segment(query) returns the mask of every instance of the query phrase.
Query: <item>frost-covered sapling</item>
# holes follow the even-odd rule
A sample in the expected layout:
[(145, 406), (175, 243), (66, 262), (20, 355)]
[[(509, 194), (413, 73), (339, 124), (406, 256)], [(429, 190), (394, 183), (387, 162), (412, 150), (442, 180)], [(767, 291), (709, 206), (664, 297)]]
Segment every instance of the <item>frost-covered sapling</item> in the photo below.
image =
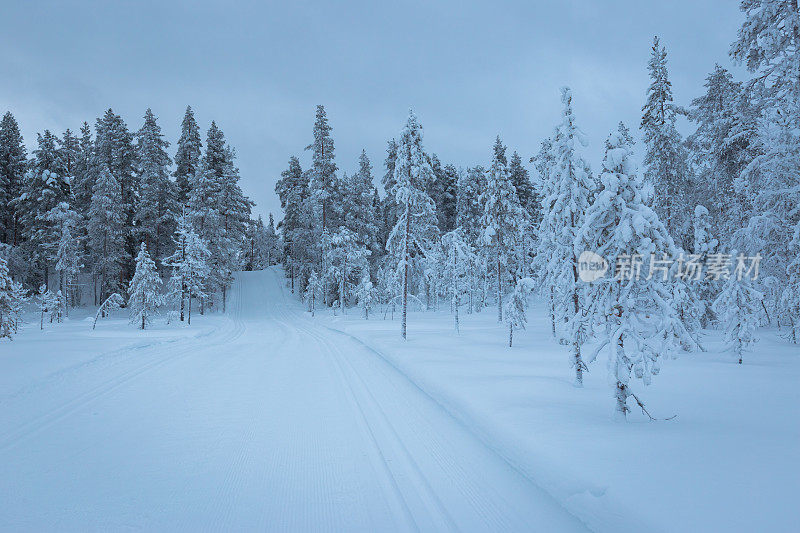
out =
[(158, 310), (163, 300), (160, 291), (162, 281), (157, 272), (155, 264), (147, 251), (146, 244), (142, 243), (135, 261), (136, 267), (134, 275), (129, 285), (129, 295), (128, 306), (130, 310), (130, 322), (144, 330)]
[(309, 276), (305, 294), (305, 298), (308, 304), (308, 309), (311, 313), (313, 318), (315, 315), (316, 301), (319, 293), (322, 289), (322, 283), (316, 271), (312, 270)]
[(525, 325), (527, 321), (526, 312), (528, 295), (534, 287), (534, 281), (530, 278), (522, 278), (516, 281), (514, 289), (504, 307), (504, 317), (509, 329), (509, 347), (513, 347), (513, 337), (514, 329), (525, 329)]
[[(743, 352), (750, 350), (758, 339), (757, 332), (763, 295), (753, 288), (751, 279), (748, 275), (740, 276), (735, 274), (728, 277), (722, 290), (714, 302), (713, 307), (725, 334), (726, 347), (737, 356), (739, 365), (743, 362)], [(740, 255), (740, 261), (745, 259)]]
[(587, 285), (588, 318), (598, 327), (599, 344), (595, 353), (608, 349), (608, 369), (614, 384), (615, 414), (623, 420), (628, 412), (627, 400), (632, 394), (630, 387), (631, 376), (647, 384), (660, 370), (660, 357), (678, 347), (681, 342), (693, 343), (691, 336), (682, 323), (674, 304), (671, 281), (659, 275), (646, 276), (636, 268), (637, 262), (645, 258), (672, 256), (676, 248), (665, 226), (647, 202), (631, 156), (630, 146), (617, 131), (608, 137), (601, 178), (602, 188), (587, 211), (583, 227), (575, 243), (594, 250), (617, 268), (613, 276), (605, 276)]
[(365, 268), (363, 272), (355, 294), (359, 306), (362, 309), (364, 318), (369, 320), (369, 311), (373, 306), (376, 298), (375, 289), (370, 277), (369, 270)]

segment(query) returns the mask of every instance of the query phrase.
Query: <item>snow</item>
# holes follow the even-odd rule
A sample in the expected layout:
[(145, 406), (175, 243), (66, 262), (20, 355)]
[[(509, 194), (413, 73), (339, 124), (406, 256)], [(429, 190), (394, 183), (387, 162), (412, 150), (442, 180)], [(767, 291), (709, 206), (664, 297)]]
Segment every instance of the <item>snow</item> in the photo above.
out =
[(650, 422), (634, 411), (626, 424), (611, 421), (613, 402), (601, 363), (590, 365), (583, 389), (573, 389), (566, 348), (550, 339), (546, 310), (538, 304), (529, 309), (527, 330), (516, 332), (513, 349), (506, 346), (507, 329), (497, 325), (492, 312), (461, 316), (461, 335), (454, 334), (449, 313), (410, 312), (408, 342), (399, 342), (397, 322), (382, 319), (383, 309), (374, 309), (367, 321), (358, 313), (334, 316), (329, 308), (312, 317), (287, 289), (282, 272), (276, 269), (236, 274), (227, 314), (196, 315), (191, 327), (167, 326), (158, 318), (145, 332), (129, 327), (123, 310), (91, 329), (89, 308), (73, 310), (66, 321), (39, 329), (33, 315), (16, 339), (0, 346), (0, 530), (289, 530), (390, 531), (421, 530), (512, 531), (702, 531), (793, 531), (800, 465), (798, 416), (800, 367), (797, 351), (773, 331), (761, 331), (762, 340), (741, 366), (726, 354), (717, 335), (704, 340), (709, 352), (667, 361), (653, 385), (639, 391), (654, 416), (679, 415), (669, 422)]

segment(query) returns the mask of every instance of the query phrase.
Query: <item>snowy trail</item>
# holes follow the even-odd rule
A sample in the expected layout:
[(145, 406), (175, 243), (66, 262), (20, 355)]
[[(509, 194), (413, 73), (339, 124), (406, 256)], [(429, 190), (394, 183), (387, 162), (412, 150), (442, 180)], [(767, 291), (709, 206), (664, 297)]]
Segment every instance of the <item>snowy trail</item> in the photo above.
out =
[(112, 365), (86, 365), (71, 369), (63, 376), (33, 385), (0, 403), (0, 530), (87, 529), (419, 531), (579, 531), (586, 528), (546, 493), (507, 464), (395, 368), (363, 346), (312, 321), (284, 289), (281, 272), (274, 270), (238, 274), (231, 296), (229, 318), (219, 317), (219, 325), (203, 335), (135, 349)]

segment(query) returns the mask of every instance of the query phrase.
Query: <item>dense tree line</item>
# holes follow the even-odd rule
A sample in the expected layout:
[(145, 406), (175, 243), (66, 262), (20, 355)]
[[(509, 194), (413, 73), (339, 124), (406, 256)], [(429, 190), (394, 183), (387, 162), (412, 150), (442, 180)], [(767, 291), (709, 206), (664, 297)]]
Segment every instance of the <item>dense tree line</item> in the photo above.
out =
[[(47, 130), (38, 135), (30, 157), (13, 114), (7, 111), (0, 122), (0, 260), (3, 274), (22, 287), (21, 293), (43, 286), (43, 295), (52, 293), (51, 304), (67, 314), (70, 307), (90, 298), (97, 306), (114, 294), (134, 296), (128, 282), (136, 277), (138, 257), (151, 260), (157, 279), (178, 275), (182, 280), (168, 305), (184, 312), (188, 299), (199, 298), (201, 311), (210, 305), (225, 306), (225, 297), (234, 270), (262, 268), (280, 261), (281, 248), (271, 214), (267, 225), (261, 218), (251, 219), (252, 202), (241, 191), (234, 149), (228, 145), (221, 129), (212, 121), (204, 144), (191, 107), (186, 108), (173, 164), (158, 120), (150, 109), (145, 112), (142, 127), (132, 132), (120, 115), (109, 109), (95, 123), (94, 130), (84, 122), (77, 137), (69, 128), (60, 137)], [(150, 315), (144, 314), (140, 325), (147, 325)]]

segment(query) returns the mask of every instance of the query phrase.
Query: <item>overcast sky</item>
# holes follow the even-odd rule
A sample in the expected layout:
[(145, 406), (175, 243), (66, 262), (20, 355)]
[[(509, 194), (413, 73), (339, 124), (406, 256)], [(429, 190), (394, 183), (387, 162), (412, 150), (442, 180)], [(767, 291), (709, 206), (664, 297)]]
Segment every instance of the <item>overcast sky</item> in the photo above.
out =
[(60, 133), (68, 127), (76, 131), (85, 119), (91, 123), (109, 107), (122, 114), (132, 131), (140, 127), (145, 109), (151, 106), (174, 150), (185, 105), (191, 104), (203, 131), (215, 119), (239, 154), (243, 190), (257, 203), (256, 212), (282, 216), (273, 185), (292, 154), (300, 156), (305, 169), (310, 155), (302, 149), (310, 142), (316, 104), (325, 104), (332, 125), (338, 168), (351, 172), (363, 147), (373, 161), (376, 177), (382, 175), (386, 141), (400, 132), (410, 106), (417, 112), (425, 130), (425, 146), (446, 163), (469, 165), (488, 163), (493, 138), (499, 133), (510, 150), (518, 150), (526, 162), (559, 119), (559, 86), (572, 86), (577, 120), (591, 141), (586, 153), (594, 169), (599, 167), (605, 135), (621, 120), (636, 129), (648, 82), (646, 66), (653, 35), (658, 34), (668, 49), (669, 69), (677, 103), (685, 104), (698, 95), (715, 62), (731, 67), (727, 53), (742, 18), (735, 0), (534, 0), (510, 2), (423, 1), (413, 2), (356, 1), (202, 2), (65, 2), (0, 0), (0, 114), (10, 109), (19, 121), (29, 151), (35, 143), (35, 132), (48, 128)]

